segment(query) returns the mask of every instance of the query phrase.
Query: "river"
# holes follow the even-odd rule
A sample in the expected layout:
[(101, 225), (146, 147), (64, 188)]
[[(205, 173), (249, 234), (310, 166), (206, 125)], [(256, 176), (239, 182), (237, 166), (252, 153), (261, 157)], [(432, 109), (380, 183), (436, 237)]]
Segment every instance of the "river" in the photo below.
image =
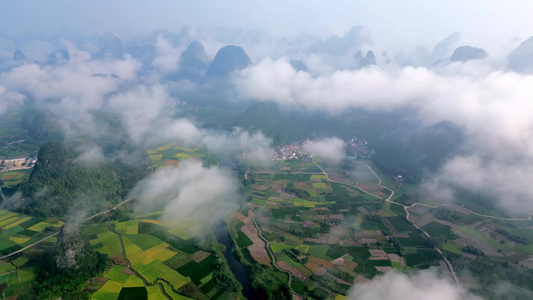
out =
[(241, 284), (243, 288), (242, 292), (244, 296), (248, 299), (260, 299), (255, 291), (251, 286), (251, 282), (249, 278), (248, 273), (246, 269), (235, 256), (231, 252), (232, 248), (232, 244), (230, 240), (229, 234), (227, 232), (227, 227), (225, 223), (221, 223), (215, 231), (217, 242), (227, 247), (223, 253), (226, 259), (231, 270), (235, 277)]

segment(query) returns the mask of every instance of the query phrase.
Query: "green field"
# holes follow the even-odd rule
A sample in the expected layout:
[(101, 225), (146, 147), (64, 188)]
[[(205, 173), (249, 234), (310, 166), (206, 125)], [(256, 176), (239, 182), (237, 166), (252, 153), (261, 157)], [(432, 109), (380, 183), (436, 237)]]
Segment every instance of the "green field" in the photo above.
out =
[(241, 248), (244, 248), (253, 245), (253, 243), (242, 231), (238, 230), (237, 229), (237, 233), (238, 237), (236, 241), (238, 246)]
[(16, 170), (4, 172), (0, 172), (0, 182), (4, 182), (3, 183), (2, 187), (8, 188), (13, 187), (29, 179), (29, 177), (32, 171), (32, 169), (25, 169), (21, 170)]
[(269, 245), (271, 246), (270, 247), (274, 253), (278, 253), (281, 252), (286, 249), (290, 249), (291, 247), (285, 244), (281, 243), (273, 243)]
[(323, 189), (327, 189), (327, 185), (325, 183), (321, 182), (316, 182), (312, 184), (313, 188)]
[(459, 236), (453, 233), (450, 226), (444, 225), (442, 225), (436, 222), (432, 222), (422, 227), (422, 229), (432, 236), (438, 237), (439, 236), (443, 237), (449, 240), (455, 240), (459, 238)]

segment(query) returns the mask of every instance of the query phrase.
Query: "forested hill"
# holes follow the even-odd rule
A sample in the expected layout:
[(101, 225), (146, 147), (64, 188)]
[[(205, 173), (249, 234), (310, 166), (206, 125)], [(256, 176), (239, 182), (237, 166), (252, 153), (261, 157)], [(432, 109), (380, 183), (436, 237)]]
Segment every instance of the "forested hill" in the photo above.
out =
[(273, 139), (274, 145), (287, 144), (296, 141), (298, 141), (306, 137), (308, 133), (305, 129), (304, 124), (301, 124), (290, 117), (288, 113), (281, 111), (276, 104), (272, 103), (258, 102), (242, 114), (238, 121), (237, 126), (245, 129), (251, 131), (261, 130), (264, 135)]
[(81, 154), (76, 150), (59, 141), (54, 141), (45, 144), (39, 151), (38, 159), (28, 182), (20, 187), (23, 197), (21, 201), (12, 204), (14, 209), (34, 215), (45, 217), (65, 214), (72, 210), (89, 212), (102, 209), (107, 205), (117, 203), (124, 197), (137, 181), (143, 178), (152, 171), (146, 154), (130, 153), (130, 161), (126, 162), (116, 159), (109, 159), (93, 166), (80, 165), (76, 159)]

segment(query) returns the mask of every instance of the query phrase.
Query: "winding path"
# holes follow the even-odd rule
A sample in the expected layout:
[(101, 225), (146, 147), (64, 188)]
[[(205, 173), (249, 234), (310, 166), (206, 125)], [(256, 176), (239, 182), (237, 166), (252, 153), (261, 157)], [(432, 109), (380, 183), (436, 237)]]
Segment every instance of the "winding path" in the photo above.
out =
[(292, 282), (292, 275), (293, 274), (288, 271), (281, 269), (277, 263), (275, 256), (272, 252), (270, 246), (270, 241), (264, 237), (263, 238), (262, 231), (256, 220), (257, 215), (258, 215), (256, 211), (253, 208), (251, 204), (249, 204), (250, 209), (255, 213), (251, 219), (254, 224), (254, 225), (258, 231), (258, 237), (265, 242), (265, 246), (268, 253), (272, 260), (274, 266), (282, 272), (283, 272), (289, 275), (288, 285), (291, 286)]
[[(390, 191), (391, 193), (388, 198), (382, 200), (388, 201), (387, 202), (399, 205), (403, 207), (406, 213), (406, 219), (416, 228), (423, 232), (427, 237), (431, 239), (431, 236), (427, 232), (420, 228), (420, 227), (410, 220), (410, 213), (407, 209), (415, 205), (407, 206), (403, 204), (395, 202), (391, 200), (395, 192), (391, 189), (383, 185), (381, 179), (368, 164), (362, 162), (369, 170), (373, 175), (375, 175), (378, 180), (378, 186), (379, 186)], [(443, 254), (439, 248), (435, 247), (435, 249), (441, 256), (447, 265), (454, 280), (459, 286), (460, 284), (452, 265)], [(357, 188), (362, 191), (366, 193), (377, 197), (378, 198), (383, 199), (372, 194), (354, 185), (349, 184), (336, 181), (332, 181), (353, 187)], [(313, 160), (313, 163), (321, 169), (325, 175), (327, 179), (331, 181), (326, 171), (319, 165)]]

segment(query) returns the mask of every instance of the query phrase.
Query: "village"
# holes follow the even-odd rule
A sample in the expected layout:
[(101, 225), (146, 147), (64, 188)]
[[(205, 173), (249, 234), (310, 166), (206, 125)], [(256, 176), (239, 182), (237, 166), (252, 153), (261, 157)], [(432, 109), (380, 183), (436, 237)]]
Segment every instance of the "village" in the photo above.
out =
[(30, 157), (28, 156), (29, 157), (18, 158), (8, 159), (4, 159), (0, 160), (0, 172), (5, 172), (15, 170), (29, 169), (32, 168), (37, 160), (37, 158)]
[[(306, 145), (307, 145), (313, 142), (308, 138), (305, 138), (307, 139), (292, 144), (277, 146), (275, 152), (273, 153), (272, 160), (281, 160), (296, 159), (306, 161), (311, 161), (313, 157), (313, 153), (311, 153), (306, 150)], [(375, 150), (369, 150), (367, 146), (369, 142), (364, 138), (359, 138), (355, 136), (350, 139), (346, 141), (346, 159), (349, 160), (354, 161), (360, 158), (369, 158), (375, 154)]]

